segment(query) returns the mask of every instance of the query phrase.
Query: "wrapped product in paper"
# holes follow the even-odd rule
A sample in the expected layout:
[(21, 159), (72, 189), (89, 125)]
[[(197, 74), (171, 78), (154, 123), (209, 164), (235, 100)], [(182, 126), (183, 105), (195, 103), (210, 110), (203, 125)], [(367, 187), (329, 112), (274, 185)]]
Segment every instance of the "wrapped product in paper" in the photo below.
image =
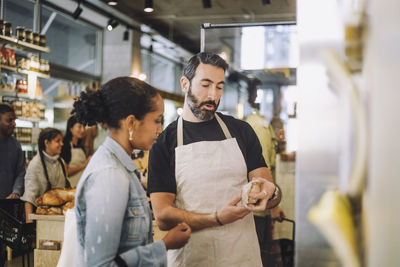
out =
[(258, 199), (253, 198), (248, 196), (250, 192), (251, 193), (259, 193), (261, 190), (261, 185), (260, 183), (255, 181), (251, 181), (243, 186), (242, 191), (242, 205), (245, 206), (249, 204), (256, 204), (258, 200)]

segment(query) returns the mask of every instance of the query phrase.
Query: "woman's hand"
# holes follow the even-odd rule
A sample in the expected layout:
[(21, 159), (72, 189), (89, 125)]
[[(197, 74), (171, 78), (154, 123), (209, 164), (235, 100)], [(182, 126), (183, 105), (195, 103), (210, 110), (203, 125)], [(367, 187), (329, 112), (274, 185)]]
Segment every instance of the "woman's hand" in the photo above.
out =
[(19, 195), (15, 193), (11, 193), (10, 195), (5, 198), (8, 199), (18, 199), (21, 197)]
[(188, 241), (190, 237), (191, 231), (191, 229), (189, 225), (184, 222), (183, 222), (178, 224), (178, 225), (171, 229), (163, 239), (164, 242), (167, 250), (172, 249), (178, 249), (183, 247)]

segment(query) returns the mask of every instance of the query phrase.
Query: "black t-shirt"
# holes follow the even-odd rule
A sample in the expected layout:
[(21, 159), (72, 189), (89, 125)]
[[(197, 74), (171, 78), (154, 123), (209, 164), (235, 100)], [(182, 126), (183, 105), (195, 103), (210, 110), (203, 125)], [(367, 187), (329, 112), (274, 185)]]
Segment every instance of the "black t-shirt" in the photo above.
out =
[[(167, 192), (176, 194), (175, 165), (175, 148), (177, 145), (177, 119), (167, 127), (158, 138), (156, 144), (154, 144), (150, 152), (149, 157), (148, 190), (148, 194), (155, 192)], [(230, 133), (237, 141), (246, 163), (248, 173), (258, 168), (267, 166), (262, 155), (262, 149), (259, 141), (254, 131), (248, 123), (234, 118), (234, 117), (225, 115), (218, 113), (226, 125)], [(212, 120), (203, 122), (196, 123), (183, 120), (183, 145), (203, 141), (220, 141), (226, 139), (221, 127), (215, 117)]]

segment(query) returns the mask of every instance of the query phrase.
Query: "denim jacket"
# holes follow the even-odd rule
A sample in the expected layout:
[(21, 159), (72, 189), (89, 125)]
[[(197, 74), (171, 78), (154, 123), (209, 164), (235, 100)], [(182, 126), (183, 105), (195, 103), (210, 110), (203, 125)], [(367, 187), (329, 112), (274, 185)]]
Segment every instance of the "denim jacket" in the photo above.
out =
[(84, 172), (77, 187), (75, 203), (75, 210), (77, 222), (78, 248), (78, 259), (77, 266), (119, 266), (121, 259), (129, 266), (167, 266), (166, 249), (163, 240), (153, 243), (152, 230), (152, 217), (145, 193), (135, 172), (137, 168), (123, 148), (108, 136), (102, 146), (97, 150)]

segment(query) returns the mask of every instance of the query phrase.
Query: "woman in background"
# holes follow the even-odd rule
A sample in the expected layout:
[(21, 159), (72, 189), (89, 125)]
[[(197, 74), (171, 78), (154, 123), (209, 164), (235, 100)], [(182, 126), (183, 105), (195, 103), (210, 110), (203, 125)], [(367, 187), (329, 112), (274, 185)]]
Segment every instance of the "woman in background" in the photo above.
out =
[(39, 151), (30, 162), (25, 175), (25, 190), (24, 194), (21, 198), (21, 200), (26, 201), (25, 206), (27, 222), (33, 222), (28, 219), (29, 214), (33, 213), (33, 207), (36, 206), (35, 201), (36, 199), (50, 189), (71, 187), (67, 178), (66, 171), (63, 160), (59, 156), (63, 147), (62, 134), (58, 129), (51, 128), (47, 128), (40, 131), (38, 142)]
[(67, 122), (66, 133), (63, 139), (64, 145), (62, 149), (61, 156), (67, 164), (67, 174), (69, 178), (72, 187), (76, 187), (81, 176), (91, 157), (86, 157), (83, 144), (83, 139), (85, 136), (85, 126), (81, 123), (78, 122), (75, 116), (71, 116)]
[(149, 150), (162, 130), (161, 125), (164, 108), (163, 100), (155, 88), (140, 80), (129, 77), (119, 77), (108, 82), (98, 91), (92, 91), (82, 92), (79, 99), (75, 101), (73, 112), (79, 121), (85, 124), (92, 125), (99, 123), (106, 123), (110, 130), (110, 134), (95, 153), (81, 179), (78, 184), (75, 202), (78, 238), (78, 259), (77, 266), (166, 266), (166, 250), (181, 248), (187, 243), (191, 231), (189, 226), (185, 223), (181, 223), (174, 228), (160, 241), (153, 243), (152, 222), (152, 216), (146, 194), (141, 185), (139, 179), (140, 175), (136, 166), (131, 159), (131, 155), (134, 149)]

